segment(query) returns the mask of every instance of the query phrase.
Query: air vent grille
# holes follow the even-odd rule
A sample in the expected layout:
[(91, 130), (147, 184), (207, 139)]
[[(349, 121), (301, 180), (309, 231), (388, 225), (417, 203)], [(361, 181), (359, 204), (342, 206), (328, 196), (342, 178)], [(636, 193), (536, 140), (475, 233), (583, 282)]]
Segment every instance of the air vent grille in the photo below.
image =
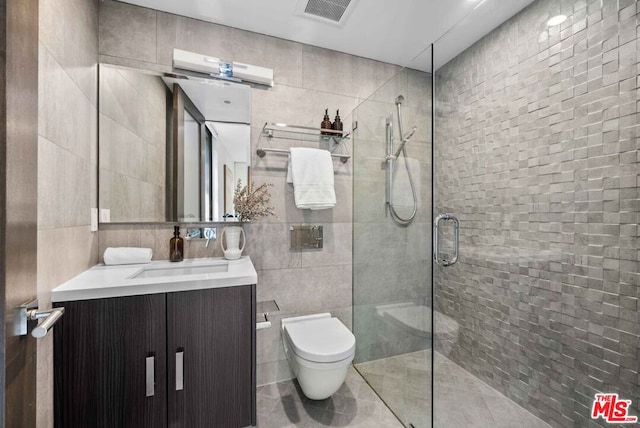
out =
[(337, 23), (340, 21), (349, 5), (352, 0), (309, 0), (304, 11), (307, 14), (312, 15), (333, 21)]

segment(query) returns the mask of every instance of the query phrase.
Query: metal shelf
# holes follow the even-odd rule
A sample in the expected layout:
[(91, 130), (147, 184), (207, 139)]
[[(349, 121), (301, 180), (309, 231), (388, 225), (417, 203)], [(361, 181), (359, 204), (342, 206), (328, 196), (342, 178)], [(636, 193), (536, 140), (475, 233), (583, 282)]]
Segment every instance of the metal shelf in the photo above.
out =
[(262, 134), (269, 138), (290, 139), (300, 140), (306, 137), (319, 137), (326, 141), (333, 139), (338, 145), (342, 140), (350, 138), (350, 131), (345, 131), (329, 130), (302, 126), (290, 125), (279, 123), (265, 123), (262, 130)]

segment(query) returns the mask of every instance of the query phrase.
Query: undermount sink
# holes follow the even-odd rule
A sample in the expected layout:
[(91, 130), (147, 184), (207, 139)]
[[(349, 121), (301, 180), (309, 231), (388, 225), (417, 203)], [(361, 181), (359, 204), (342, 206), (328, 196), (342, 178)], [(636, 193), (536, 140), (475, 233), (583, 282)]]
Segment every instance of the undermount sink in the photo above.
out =
[(144, 268), (143, 270), (131, 277), (133, 278), (153, 278), (166, 277), (190, 275), (208, 274), (223, 273), (228, 272), (229, 263), (225, 261), (213, 264), (194, 266), (185, 266), (179, 265), (159, 268), (155, 267)]

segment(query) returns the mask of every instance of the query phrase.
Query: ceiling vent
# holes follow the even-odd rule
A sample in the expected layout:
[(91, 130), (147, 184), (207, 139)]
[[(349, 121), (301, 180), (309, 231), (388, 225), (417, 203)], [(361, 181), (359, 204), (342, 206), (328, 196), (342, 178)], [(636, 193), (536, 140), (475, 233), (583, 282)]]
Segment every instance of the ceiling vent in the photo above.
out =
[(343, 25), (357, 0), (300, 0), (297, 2), (296, 13), (298, 15), (319, 20), (326, 23), (330, 23), (336, 25)]

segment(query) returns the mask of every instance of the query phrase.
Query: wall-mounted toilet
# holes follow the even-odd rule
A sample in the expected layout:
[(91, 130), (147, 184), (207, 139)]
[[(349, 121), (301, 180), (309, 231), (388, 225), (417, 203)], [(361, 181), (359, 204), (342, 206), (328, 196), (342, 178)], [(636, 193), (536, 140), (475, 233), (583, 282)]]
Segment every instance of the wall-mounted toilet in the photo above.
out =
[(326, 399), (336, 392), (344, 382), (346, 377), (348, 368), (353, 360), (355, 353), (355, 337), (343, 323), (329, 313), (318, 314), (281, 319), (282, 338), (286, 356), (303, 392), (308, 399), (319, 400)]

